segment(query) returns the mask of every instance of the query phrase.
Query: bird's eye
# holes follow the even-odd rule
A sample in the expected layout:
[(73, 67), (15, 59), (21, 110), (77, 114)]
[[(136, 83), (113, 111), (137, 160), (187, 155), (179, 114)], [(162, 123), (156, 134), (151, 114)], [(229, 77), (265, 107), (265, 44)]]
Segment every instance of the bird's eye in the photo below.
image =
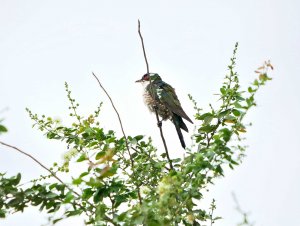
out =
[(149, 79), (149, 75), (148, 74), (144, 74), (146, 75), (143, 75), (142, 79), (144, 80), (148, 80)]

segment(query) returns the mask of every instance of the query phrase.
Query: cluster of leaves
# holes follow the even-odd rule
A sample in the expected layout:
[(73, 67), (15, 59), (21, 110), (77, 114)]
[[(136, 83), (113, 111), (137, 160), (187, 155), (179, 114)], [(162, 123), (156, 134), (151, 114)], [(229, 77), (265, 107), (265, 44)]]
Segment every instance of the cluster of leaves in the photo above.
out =
[[(113, 130), (105, 131), (96, 120), (100, 113), (102, 103), (94, 113), (86, 118), (80, 116), (77, 112), (79, 104), (72, 97), (67, 82), (65, 85), (68, 98), (70, 103), (69, 110), (71, 111), (69, 115), (74, 118), (74, 122), (70, 127), (62, 126), (59, 120), (55, 120), (44, 115), (40, 117), (28, 109), (29, 116), (34, 122), (33, 126), (44, 132), (46, 137), (49, 139), (59, 140), (66, 143), (68, 150), (64, 155), (64, 161), (62, 166), (58, 166), (56, 162), (50, 170), (54, 173), (70, 173), (69, 164), (71, 162), (82, 165), (84, 170), (78, 175), (72, 177), (70, 183), (74, 187), (80, 190), (83, 201), (89, 201), (82, 204), (86, 207), (84, 210), (88, 216), (87, 223), (101, 223), (125, 221), (126, 211), (123, 213), (118, 210), (121, 205), (131, 207), (134, 209), (138, 206), (142, 198), (141, 189), (149, 191), (149, 194), (154, 194), (156, 186), (162, 177), (163, 169), (167, 170), (166, 165), (165, 155), (159, 159), (156, 153), (157, 149), (153, 147), (151, 138), (145, 139), (142, 135), (117, 138)], [(131, 151), (127, 150), (127, 142)], [(131, 224), (137, 224), (134, 219)], [(130, 159), (134, 160), (133, 167)], [(48, 177), (41, 177), (38, 181)]]
[(5, 174), (0, 174), (0, 217), (4, 218), (8, 214), (20, 211), (23, 212), (26, 207), (31, 206), (40, 206), (40, 211), (45, 210), (49, 213), (53, 213), (59, 210), (61, 206), (69, 204), (72, 209), (65, 212), (65, 216), (71, 216), (76, 215), (82, 212), (80, 204), (76, 201), (72, 201), (73, 196), (71, 192), (67, 192), (66, 186), (62, 184), (55, 183), (48, 186), (40, 184), (35, 184), (25, 189), (19, 184), (21, 179), (21, 174), (16, 174), (18, 175), (9, 178), (5, 177)]
[[(0, 211), (2, 218), (8, 210), (21, 211), (28, 205), (40, 206), (40, 209), (55, 212), (62, 206), (68, 206), (68, 210), (64, 212), (64, 217), (53, 219), (54, 223), (66, 217), (83, 214), (87, 223), (101, 225), (200, 225), (210, 222), (211, 225), (220, 218), (212, 216), (216, 206), (214, 199), (208, 211), (199, 207), (198, 203), (203, 197), (208, 185), (213, 183), (214, 179), (224, 175), (224, 167), (228, 166), (232, 169), (239, 164), (245, 149), (240, 143), (241, 139), (240, 134), (247, 132), (243, 120), (249, 109), (255, 105), (254, 97), (260, 87), (264, 85), (270, 79), (267, 74), (272, 65), (268, 62), (258, 69), (259, 77), (249, 87), (247, 91), (242, 91), (239, 84), (238, 75), (235, 71), (237, 43), (226, 77), (219, 94), (219, 106), (215, 109), (210, 104), (210, 110), (203, 113), (197, 105), (195, 100), (190, 96), (196, 110), (195, 119), (198, 123), (197, 130), (193, 136), (194, 145), (188, 149), (184, 158), (172, 159), (174, 169), (168, 168), (168, 161), (165, 153), (159, 155), (157, 150), (152, 144), (152, 140), (141, 135), (118, 137), (113, 130), (105, 131), (96, 120), (100, 113), (101, 104), (94, 113), (86, 118), (79, 115), (78, 110), (79, 105), (71, 96), (71, 92), (65, 83), (69, 103), (70, 115), (75, 120), (71, 126), (63, 126), (60, 121), (43, 115), (40, 117), (27, 109), (30, 117), (34, 122), (34, 126), (43, 131), (48, 139), (60, 140), (65, 143), (68, 150), (64, 156), (64, 162), (59, 166), (56, 162), (50, 170), (57, 180), (59, 175), (69, 176), (69, 181), (53, 183), (37, 184), (41, 180), (48, 180), (46, 176), (32, 182), (32, 186), (24, 190), (22, 186), (18, 187), (20, 177), (6, 178), (2, 175), (0, 191)], [(79, 176), (72, 172), (72, 164), (79, 164), (82, 170)]]

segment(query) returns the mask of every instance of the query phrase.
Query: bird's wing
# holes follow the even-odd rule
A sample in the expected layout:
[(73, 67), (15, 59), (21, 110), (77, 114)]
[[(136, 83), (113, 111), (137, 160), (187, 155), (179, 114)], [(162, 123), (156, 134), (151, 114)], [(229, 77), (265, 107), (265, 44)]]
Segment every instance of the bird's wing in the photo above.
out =
[(165, 105), (169, 110), (178, 115), (182, 117), (193, 124), (192, 120), (189, 118), (182, 108), (177, 96), (173, 87), (166, 83), (163, 83), (159, 85), (157, 91), (157, 95), (160, 101), (165, 104)]

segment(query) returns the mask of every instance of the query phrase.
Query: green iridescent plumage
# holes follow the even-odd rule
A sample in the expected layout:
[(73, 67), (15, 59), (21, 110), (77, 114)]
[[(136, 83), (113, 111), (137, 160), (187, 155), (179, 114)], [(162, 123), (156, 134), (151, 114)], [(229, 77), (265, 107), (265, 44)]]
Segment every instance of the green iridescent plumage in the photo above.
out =
[(159, 75), (154, 73), (145, 74), (140, 80), (136, 81), (137, 82), (150, 81), (151, 78), (151, 82), (146, 87), (144, 96), (146, 104), (151, 112), (155, 112), (156, 107), (158, 113), (162, 118), (164, 120), (170, 119), (174, 124), (180, 140), (182, 147), (185, 148), (185, 144), (181, 130), (182, 129), (188, 132), (188, 128), (183, 121), (183, 118), (191, 123), (193, 123), (192, 121), (183, 110), (173, 87), (163, 81)]

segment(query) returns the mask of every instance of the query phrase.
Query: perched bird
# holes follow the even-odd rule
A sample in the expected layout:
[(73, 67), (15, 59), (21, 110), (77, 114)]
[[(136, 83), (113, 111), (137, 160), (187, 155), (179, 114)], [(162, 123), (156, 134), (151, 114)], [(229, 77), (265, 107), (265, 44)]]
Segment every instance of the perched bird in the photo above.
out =
[(170, 119), (174, 124), (182, 146), (184, 148), (186, 147), (183, 136), (181, 130), (182, 129), (188, 132), (188, 129), (184, 122), (182, 118), (186, 119), (188, 121), (193, 124), (192, 120), (189, 118), (182, 108), (177, 96), (174, 88), (162, 80), (160, 76), (156, 73), (147, 73), (140, 79), (135, 82), (149, 82), (145, 89), (144, 100), (146, 104), (151, 112), (155, 112), (155, 108), (157, 111), (159, 116), (164, 120)]

